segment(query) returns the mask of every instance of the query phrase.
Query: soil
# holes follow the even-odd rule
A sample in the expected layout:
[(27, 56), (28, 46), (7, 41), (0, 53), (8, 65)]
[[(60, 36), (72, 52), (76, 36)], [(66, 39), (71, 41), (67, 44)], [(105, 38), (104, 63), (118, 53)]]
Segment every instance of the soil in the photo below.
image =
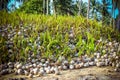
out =
[(19, 75), (11, 74), (2, 76), (1, 75), (0, 80), (9, 80), (9, 78), (19, 78), (24, 77), (27, 79), (25, 80), (120, 80), (120, 72), (115, 72), (113, 68), (111, 67), (88, 67), (90, 68), (86, 68), (71, 70), (67, 70), (59, 72), (62, 74), (58, 75), (52, 74), (47, 74), (41, 77), (31, 78), (26, 77), (27, 76)]

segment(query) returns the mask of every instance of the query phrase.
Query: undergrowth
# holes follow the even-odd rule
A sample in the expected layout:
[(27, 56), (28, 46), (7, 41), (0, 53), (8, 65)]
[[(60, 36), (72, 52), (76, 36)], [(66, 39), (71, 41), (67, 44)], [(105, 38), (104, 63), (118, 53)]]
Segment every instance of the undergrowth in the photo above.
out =
[[(94, 52), (98, 50), (101, 45), (97, 45), (95, 44), (96, 40), (100, 39), (101, 37), (110, 41), (114, 39), (115, 40), (120, 41), (120, 34), (110, 26), (102, 26), (101, 22), (98, 22), (94, 20), (89, 20), (87, 23), (87, 19), (80, 16), (52, 16), (33, 14), (15, 13), (8, 13), (4, 11), (5, 12), (0, 12), (0, 58), (0, 63), (2, 63), (8, 61), (15, 61), (15, 60), (19, 61), (23, 60), (25, 61), (29, 55), (27, 54), (41, 55), (41, 57), (51, 58), (52, 59), (56, 59), (56, 61), (59, 57), (60, 56), (65, 56), (66, 58), (70, 57), (74, 57), (75, 53), (78, 53), (79, 56), (83, 54), (87, 54), (90, 55)], [(8, 47), (7, 43), (12, 43), (13, 46), (9, 48)]]

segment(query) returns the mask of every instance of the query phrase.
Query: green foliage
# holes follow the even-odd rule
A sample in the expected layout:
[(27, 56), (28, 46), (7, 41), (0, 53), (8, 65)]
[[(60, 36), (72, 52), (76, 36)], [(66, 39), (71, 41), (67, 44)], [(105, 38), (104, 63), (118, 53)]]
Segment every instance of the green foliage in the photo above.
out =
[(86, 52), (87, 50), (87, 54), (89, 54), (93, 52), (95, 48), (94, 39), (92, 35), (92, 33), (91, 35), (88, 31), (87, 34), (87, 44), (86, 48), (87, 46)]
[(6, 40), (7, 40), (4, 36), (3, 38), (0, 34), (0, 57), (1, 55), (0, 60), (0, 64), (1, 62), (5, 62), (8, 60), (7, 56), (8, 58), (7, 47), (5, 46), (6, 44)]
[[(99, 51), (100, 47), (104, 44), (96, 44), (95, 42), (102, 37), (102, 38), (111, 40), (113, 39), (120, 40), (120, 36), (118, 32), (111, 27), (105, 26), (101, 26), (103, 25), (99, 22), (91, 20), (88, 21), (88, 25), (86, 22), (86, 19), (80, 16), (74, 16), (76, 17), (68, 16), (56, 16), (58, 17), (53, 16), (49, 16), (34, 14), (33, 16), (33, 14), (15, 13), (11, 13), (9, 14), (5, 12), (0, 12), (0, 14), (3, 16), (0, 16), (0, 29), (4, 30), (5, 29), (7, 28), (6, 32), (6, 35), (12, 35), (11, 40), (8, 40), (8, 37), (2, 36), (0, 34), (0, 53), (1, 51), (0, 58), (1, 62), (7, 61), (26, 60), (29, 54), (35, 54), (33, 55), (39, 54), (42, 56), (40, 57), (45, 57), (54, 59), (58, 59), (60, 55), (61, 56), (65, 56), (67, 58), (73, 57), (76, 52), (80, 55), (79, 56), (83, 54), (90, 54), (94, 52), (95, 51)], [(7, 41), (13, 42), (12, 53), (12, 54), (10, 57), (7, 50), (6, 43)], [(70, 38), (70, 32), (72, 28), (73, 30), (73, 38)], [(69, 45), (71, 44), (75, 46), (74, 48), (71, 48)], [(9, 56), (9, 60), (7, 57)], [(3, 30), (3, 32), (2, 35), (4, 32)]]
[(75, 10), (75, 5), (73, 5), (73, 1), (71, 0), (62, 0), (64, 1), (58, 0), (54, 0), (54, 3), (56, 14), (65, 15), (65, 14), (68, 15), (66, 14), (74, 15), (75, 13), (74, 14)]
[(27, 13), (31, 13), (38, 14), (43, 13), (43, 9), (42, 6), (43, 0), (28, 0), (30, 1), (25, 1), (23, 5), (22, 5), (18, 11), (19, 11), (22, 12), (20, 11)]
[[(67, 14), (71, 15), (75, 15), (77, 12), (77, 7), (75, 4), (74, 5), (72, 0), (62, 0), (64, 1), (58, 0), (53, 0), (53, 4), (52, 5), (49, 0), (48, 2), (48, 7), (49, 7), (48, 11), (49, 9), (48, 13), (50, 13), (50, 7), (53, 5), (54, 7), (55, 14), (63, 15), (67, 15)], [(46, 8), (47, 4), (46, 0), (45, 0), (44, 9), (43, 6), (43, 0), (27, 0), (29, 1), (25, 1), (24, 4), (20, 7), (21, 8), (17, 10), (18, 12), (31, 13), (38, 14), (42, 14), (44, 11), (46, 14), (47, 6)]]
[(81, 56), (79, 55), (83, 54), (84, 48), (83, 49), (84, 46), (83, 45), (84, 43), (82, 39), (82, 36), (80, 34), (79, 39), (79, 40), (76, 45), (77, 49), (79, 50), (78, 55)]
[[(87, 6), (88, 5), (87, 2), (83, 2), (83, 0), (80, 0), (78, 1), (76, 0), (75, 9), (77, 11), (77, 14), (80, 14), (82, 16), (86, 17), (87, 16)], [(80, 6), (80, 13), (78, 13), (79, 12), (79, 6)], [(79, 2), (80, 1), (80, 2)]]
[(82, 39), (82, 35), (79, 36), (79, 40), (76, 45), (77, 49), (79, 50), (78, 53), (79, 56), (86, 53), (89, 54), (95, 51), (95, 46), (94, 39), (92, 35), (93, 34), (91, 34), (88, 32), (86, 32), (86, 34), (87, 38), (86, 36), (87, 40)]

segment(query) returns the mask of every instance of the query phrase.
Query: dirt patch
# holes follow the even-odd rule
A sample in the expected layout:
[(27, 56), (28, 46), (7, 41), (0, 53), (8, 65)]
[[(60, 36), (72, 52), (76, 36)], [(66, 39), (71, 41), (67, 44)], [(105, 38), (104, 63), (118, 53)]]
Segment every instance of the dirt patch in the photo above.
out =
[(90, 68), (85, 68), (73, 70), (69, 70), (61, 71), (61, 74), (60, 75), (50, 74), (46, 74), (45, 76), (33, 78), (31, 79), (25, 76), (20, 75), (8, 74), (10, 75), (1, 76), (0, 80), (8, 80), (8, 78), (13, 78), (26, 77), (27, 79), (28, 80), (120, 80), (120, 72), (115, 72), (114, 73), (113, 68), (109, 67), (99, 67), (101, 68), (97, 67), (88, 67)]

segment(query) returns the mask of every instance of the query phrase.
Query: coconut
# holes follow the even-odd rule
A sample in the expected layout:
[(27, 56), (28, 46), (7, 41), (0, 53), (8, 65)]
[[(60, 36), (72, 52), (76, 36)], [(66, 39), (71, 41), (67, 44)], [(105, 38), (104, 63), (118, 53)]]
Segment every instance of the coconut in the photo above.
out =
[(34, 62), (33, 67), (35, 68), (37, 66)]
[(5, 69), (1, 71), (0, 74), (0, 75), (4, 75), (9, 74), (9, 73), (8, 69)]
[(73, 70), (74, 69), (74, 65), (70, 64), (69, 67), (69, 69)]
[(37, 66), (39, 63), (39, 61), (37, 61), (36, 64)]
[(93, 60), (96, 62), (99, 62), (99, 60), (97, 59)]
[(22, 67), (22, 64), (20, 63), (21, 64), (17, 64), (16, 67), (18, 69)]
[(101, 56), (99, 55), (95, 56), (99, 59)]
[(49, 67), (44, 67), (45, 72), (48, 68)]
[(29, 74), (28, 76), (29, 78), (33, 78), (33, 74)]
[(112, 42), (109, 42), (108, 45), (111, 46), (112, 46)]
[(73, 59), (72, 61), (71, 59), (70, 64), (74, 65), (75, 61)]
[(55, 66), (60, 66), (61, 64), (61, 62), (57, 60), (55, 63)]
[(21, 68), (24, 70), (26, 67), (23, 65)]
[(24, 74), (27, 76), (29, 73), (25, 70), (24, 69)]
[(9, 48), (8, 53), (12, 53), (14, 52), (10, 49)]
[(57, 75), (61, 75), (60, 74), (59, 70), (55, 70), (55, 74)]
[(23, 34), (19, 31), (18, 34), (19, 35)]
[(42, 66), (39, 64), (38, 63), (37, 68), (40, 68)]
[(9, 74), (14, 72), (14, 70), (12, 69), (8, 69), (8, 72)]
[(14, 65), (12, 64), (10, 65), (9, 66), (10, 69), (14, 69)]
[(30, 63), (29, 68), (32, 68), (34, 66), (31, 64)]
[(97, 53), (94, 53), (94, 56), (97, 56)]
[(62, 70), (63, 69), (62, 66), (58, 66), (58, 70)]
[(87, 61), (85, 64), (84, 62), (84, 67), (89, 67), (89, 63)]
[(42, 65), (45, 67), (49, 66), (45, 63)]
[(108, 60), (110, 59), (105, 59), (105, 65), (108, 66), (110, 61)]
[(62, 64), (68, 66), (68, 64), (69, 64), (67, 60), (65, 60), (65, 62), (64, 60)]
[(31, 59), (33, 60), (30, 62), (35, 63), (35, 59)]
[(57, 71), (58, 69), (58, 67), (54, 67), (54, 71)]
[(101, 59), (102, 62), (105, 62), (105, 59)]
[(67, 70), (68, 69), (66, 65), (63, 65), (63, 70)]
[(41, 62), (44, 63), (45, 63), (45, 59), (41, 59)]
[(91, 58), (86, 58), (82, 61), (87, 62), (91, 61)]
[(104, 56), (101, 56), (101, 59), (104, 59)]
[(40, 70), (44, 70), (44, 67), (41, 67)]
[(120, 58), (118, 57), (117, 55), (115, 58), (116, 60)]
[(75, 37), (74, 36), (74, 34), (72, 33), (68, 36), (71, 38)]
[(92, 61), (90, 62), (89, 63), (90, 66), (94, 66), (96, 64)]
[(35, 74), (36, 76), (39, 70), (38, 69), (38, 68), (37, 68), (33, 69), (34, 76)]
[(43, 64), (41, 63), (38, 64), (42, 67), (43, 67)]
[(84, 63), (83, 62), (79, 64), (80, 66), (80, 68), (84, 66)]
[(104, 66), (106, 64), (103, 62), (97, 62), (96, 65), (98, 67)]
[(80, 65), (79, 64), (75, 64), (75, 69), (79, 69), (80, 67)]
[(116, 52), (113, 52), (112, 57), (115, 57), (116, 59), (117, 54), (116, 56)]
[(33, 68), (30, 68), (30, 73), (33, 74), (34, 74)]
[(119, 72), (119, 69), (117, 68), (114, 69), (115, 72)]
[(23, 74), (23, 70), (22, 69), (18, 69), (17, 72), (17, 74), (21, 74), (19, 75)]
[(52, 73), (51, 72), (50, 69), (47, 69), (46, 72), (48, 74)]
[(12, 61), (11, 63), (10, 61), (8, 64), (9, 67), (9, 65), (13, 65)]
[(45, 73), (46, 72), (42, 69), (38, 72), (39, 76), (43, 76)]
[(120, 63), (117, 63), (116, 66), (118, 68), (120, 68)]
[(77, 57), (76, 62), (78, 65), (81, 61), (81, 59), (79, 58), (78, 59)]
[(105, 54), (104, 57), (106, 60), (108, 58), (108, 54)]
[(51, 67), (50, 72), (53, 73), (54, 73), (54, 67)]
[(50, 62), (48, 61), (45, 62), (48, 66)]
[(112, 62), (112, 67), (115, 67), (116, 66), (114, 62)]

